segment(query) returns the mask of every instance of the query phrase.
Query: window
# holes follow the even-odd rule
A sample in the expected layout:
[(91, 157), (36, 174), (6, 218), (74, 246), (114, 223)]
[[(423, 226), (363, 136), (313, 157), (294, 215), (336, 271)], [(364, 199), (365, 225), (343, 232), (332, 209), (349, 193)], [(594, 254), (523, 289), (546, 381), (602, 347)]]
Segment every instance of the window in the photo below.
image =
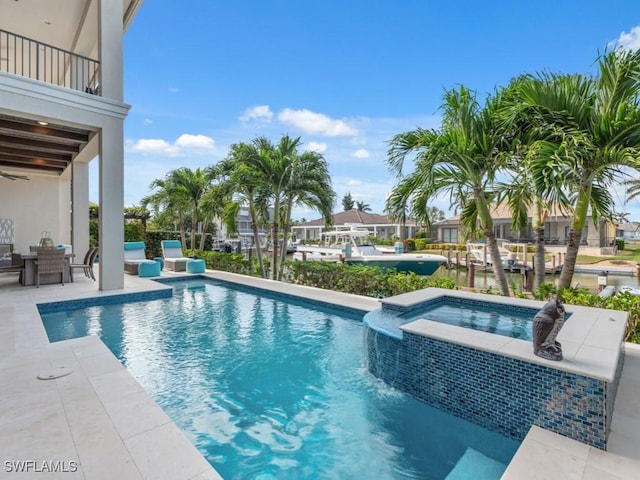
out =
[(445, 243), (458, 243), (458, 229), (456, 228), (443, 228), (442, 231), (442, 242)]

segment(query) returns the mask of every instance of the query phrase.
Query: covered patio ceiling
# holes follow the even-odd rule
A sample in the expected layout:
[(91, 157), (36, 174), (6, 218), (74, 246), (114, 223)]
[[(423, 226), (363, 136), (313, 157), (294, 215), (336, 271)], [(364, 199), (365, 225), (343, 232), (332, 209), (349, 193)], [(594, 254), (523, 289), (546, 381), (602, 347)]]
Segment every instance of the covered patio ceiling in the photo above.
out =
[(70, 165), (74, 158), (90, 140), (93, 132), (89, 130), (41, 122), (29, 119), (0, 115), (0, 171), (7, 170), (13, 172), (47, 174), (60, 175)]

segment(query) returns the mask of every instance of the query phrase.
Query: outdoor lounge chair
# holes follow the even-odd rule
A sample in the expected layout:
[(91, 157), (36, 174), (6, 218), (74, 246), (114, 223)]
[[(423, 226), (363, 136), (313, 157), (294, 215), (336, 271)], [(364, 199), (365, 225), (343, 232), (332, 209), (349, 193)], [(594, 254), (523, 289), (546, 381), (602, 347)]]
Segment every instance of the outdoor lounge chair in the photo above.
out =
[(93, 270), (93, 265), (99, 251), (99, 247), (90, 247), (86, 254), (82, 263), (75, 264), (73, 263), (70, 264), (70, 281), (73, 282), (73, 269), (83, 269), (85, 276), (95, 281), (95, 276)]
[(138, 242), (124, 242), (124, 268), (125, 272), (135, 275), (138, 275), (139, 264), (147, 262), (145, 251), (145, 243), (140, 241)]
[(164, 265), (166, 269), (178, 272), (181, 271), (186, 271), (186, 265), (189, 258), (183, 256), (182, 245), (179, 240), (162, 240), (161, 244), (164, 260)]

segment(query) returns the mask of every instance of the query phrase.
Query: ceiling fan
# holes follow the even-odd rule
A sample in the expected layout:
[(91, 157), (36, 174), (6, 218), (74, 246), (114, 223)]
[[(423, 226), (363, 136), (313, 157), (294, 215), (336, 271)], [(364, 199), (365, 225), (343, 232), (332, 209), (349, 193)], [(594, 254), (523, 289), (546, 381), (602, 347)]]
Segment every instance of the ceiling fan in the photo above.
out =
[(25, 180), (29, 180), (29, 177), (22, 175), (16, 175), (0, 171), (0, 177), (2, 177), (6, 178), (10, 180), (14, 180), (18, 179)]

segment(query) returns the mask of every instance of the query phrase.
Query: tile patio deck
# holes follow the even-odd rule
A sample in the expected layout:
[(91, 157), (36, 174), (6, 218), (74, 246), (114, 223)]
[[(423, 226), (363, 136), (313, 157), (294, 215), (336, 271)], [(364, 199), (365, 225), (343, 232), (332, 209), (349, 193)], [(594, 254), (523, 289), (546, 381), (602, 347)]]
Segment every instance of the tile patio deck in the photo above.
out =
[[(36, 303), (154, 290), (163, 287), (147, 279), (125, 275), (125, 289), (121, 291), (98, 292), (97, 283), (78, 275), (74, 284), (22, 287), (17, 282), (17, 276), (3, 273), (0, 277), (0, 435), (0, 477), (15, 478), (141, 479), (204, 480), (221, 478), (97, 337), (87, 337), (50, 344), (36, 308)], [(640, 477), (640, 370), (640, 346), (626, 344), (627, 354), (615, 408), (608, 452), (603, 452), (535, 427), (530, 431), (504, 475), (507, 480), (559, 478), (591, 479), (598, 478), (627, 479)], [(307, 297), (368, 310), (379, 306), (378, 300), (334, 293), (329, 296), (317, 289), (277, 283), (216, 272), (214, 277), (267, 288), (286, 293), (302, 293)], [(73, 374), (53, 380), (38, 380), (36, 376), (61, 366), (71, 367)], [(41, 473), (54, 467), (74, 471)], [(23, 473), (9, 472), (22, 467)], [(163, 276), (174, 275), (163, 271)]]

